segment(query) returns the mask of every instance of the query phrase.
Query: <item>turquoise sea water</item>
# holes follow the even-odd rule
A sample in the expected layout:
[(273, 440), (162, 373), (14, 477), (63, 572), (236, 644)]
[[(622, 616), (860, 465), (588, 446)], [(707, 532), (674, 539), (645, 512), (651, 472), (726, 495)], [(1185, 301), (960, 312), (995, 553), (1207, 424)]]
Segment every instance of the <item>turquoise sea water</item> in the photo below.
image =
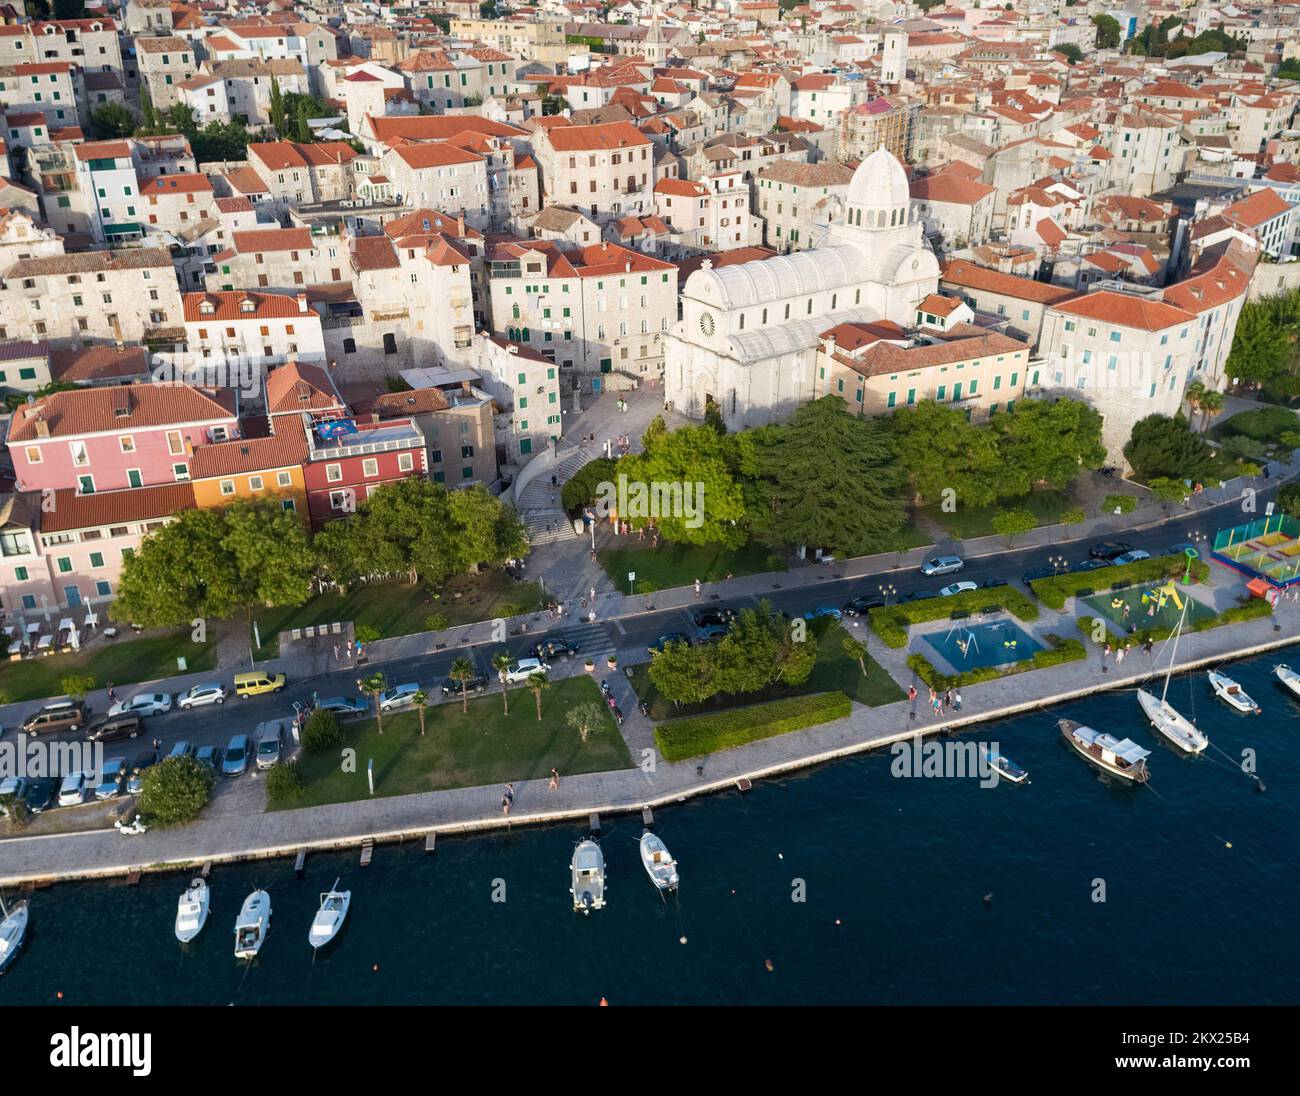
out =
[[(440, 840), (436, 857), (416, 846), (377, 848), (371, 868), (359, 869), (356, 854), (310, 857), (305, 880), (294, 879), (290, 861), (213, 869), (213, 913), (200, 940), (183, 952), (171, 930), (184, 875), (147, 876), (141, 884), (67, 884), (31, 895), (33, 926), (27, 948), (0, 982), (2, 1002), (66, 1003), (594, 1003), (604, 996), (612, 1003), (1294, 1003), (1300, 999), (1300, 878), (1296, 840), (1300, 827), (1300, 707), (1271, 677), (1275, 661), (1300, 662), (1296, 649), (1236, 664), (1230, 671), (1264, 708), (1262, 717), (1241, 717), (1214, 700), (1202, 673), (1174, 680), (1168, 696), (1230, 756), (1254, 749), (1267, 790), (1263, 795), (1217, 752), (1192, 760), (1156, 742), (1129, 690), (990, 724), (972, 738), (993, 743), (1031, 773), (1031, 785), (982, 788), (974, 779), (906, 779), (892, 776), (889, 753), (870, 755), (657, 811), (657, 830), (681, 863), (681, 898), (663, 900), (647, 880), (637, 856), (638, 818), (607, 818), (602, 842), (608, 865), (608, 907), (586, 918), (571, 911), (567, 860), (583, 829), (576, 825)], [(1066, 715), (1153, 748), (1149, 788), (1117, 787), (1064, 747), (1054, 725)], [(234, 918), (245, 895), (257, 884), (271, 890), (273, 926), (259, 960), (248, 970), (232, 956)], [(320, 896), (338, 875), (354, 891), (350, 920), (331, 950), (314, 961), (306, 933)]]

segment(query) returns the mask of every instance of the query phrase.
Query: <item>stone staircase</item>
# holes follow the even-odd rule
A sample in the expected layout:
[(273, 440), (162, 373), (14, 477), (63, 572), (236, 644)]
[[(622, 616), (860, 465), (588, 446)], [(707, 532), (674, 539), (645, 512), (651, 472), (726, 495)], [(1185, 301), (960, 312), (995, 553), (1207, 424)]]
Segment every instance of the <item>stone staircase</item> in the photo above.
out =
[[(573, 526), (564, 511), (561, 499), (561, 488), (577, 471), (600, 453), (596, 448), (573, 447), (566, 452), (557, 453), (557, 462), (550, 470), (539, 475), (525, 486), (516, 503), (517, 509), (527, 529), (531, 544), (535, 547), (575, 537)], [(557, 485), (552, 487), (551, 476), (556, 477)]]

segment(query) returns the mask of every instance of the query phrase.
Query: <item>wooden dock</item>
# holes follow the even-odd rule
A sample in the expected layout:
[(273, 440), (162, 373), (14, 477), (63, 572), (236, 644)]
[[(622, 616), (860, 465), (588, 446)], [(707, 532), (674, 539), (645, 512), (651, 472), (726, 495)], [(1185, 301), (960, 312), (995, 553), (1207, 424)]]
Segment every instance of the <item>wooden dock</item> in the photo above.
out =
[(305, 864), (307, 853), (306, 848), (300, 848), (297, 852), (294, 863), (294, 872), (297, 879), (303, 879), (305, 872)]
[(752, 787), (752, 783), (750, 779), (746, 777), (742, 777), (736, 781), (735, 786), (742, 793), (750, 791)]
[(369, 866), (373, 857), (374, 845), (373, 839), (367, 838), (363, 843), (361, 848), (360, 867), (364, 868)]
[(654, 821), (653, 812), (651, 807), (647, 806), (642, 809), (642, 820), (644, 828), (647, 830), (653, 829)]
[(429, 832), (426, 836), (424, 848), (426, 853), (431, 855), (436, 852), (436, 832)]

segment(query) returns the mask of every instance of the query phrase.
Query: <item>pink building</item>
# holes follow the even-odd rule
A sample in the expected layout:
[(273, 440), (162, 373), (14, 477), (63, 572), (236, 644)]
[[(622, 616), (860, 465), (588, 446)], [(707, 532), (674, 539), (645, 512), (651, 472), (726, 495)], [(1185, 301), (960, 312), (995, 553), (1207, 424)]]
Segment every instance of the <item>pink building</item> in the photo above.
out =
[(74, 489), (81, 494), (188, 481), (194, 446), (237, 437), (238, 394), (232, 389), (200, 389), (181, 384), (166, 383), (84, 388), (54, 393), (15, 412), (7, 442), (14, 465), (18, 490)]

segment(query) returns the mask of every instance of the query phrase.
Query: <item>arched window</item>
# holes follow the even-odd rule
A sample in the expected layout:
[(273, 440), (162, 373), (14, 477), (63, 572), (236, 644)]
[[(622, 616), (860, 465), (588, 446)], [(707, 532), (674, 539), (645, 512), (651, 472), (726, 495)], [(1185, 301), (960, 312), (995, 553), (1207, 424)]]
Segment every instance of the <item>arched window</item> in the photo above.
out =
[(761, 324), (766, 325), (768, 317), (768, 313), (766, 308), (763, 308), (761, 316)]
[(745, 328), (745, 315), (742, 311), (739, 316), (739, 321), (738, 326), (741, 331)]
[(890, 226), (892, 227), (896, 226), (897, 222), (898, 210), (896, 209), (891, 211), (890, 222)]
[(877, 227), (882, 228), (886, 227), (886, 211), (882, 209), (878, 211), (877, 220)]
[(517, 320), (520, 319), (520, 311), (519, 306), (516, 304), (512, 306), (512, 318)]

